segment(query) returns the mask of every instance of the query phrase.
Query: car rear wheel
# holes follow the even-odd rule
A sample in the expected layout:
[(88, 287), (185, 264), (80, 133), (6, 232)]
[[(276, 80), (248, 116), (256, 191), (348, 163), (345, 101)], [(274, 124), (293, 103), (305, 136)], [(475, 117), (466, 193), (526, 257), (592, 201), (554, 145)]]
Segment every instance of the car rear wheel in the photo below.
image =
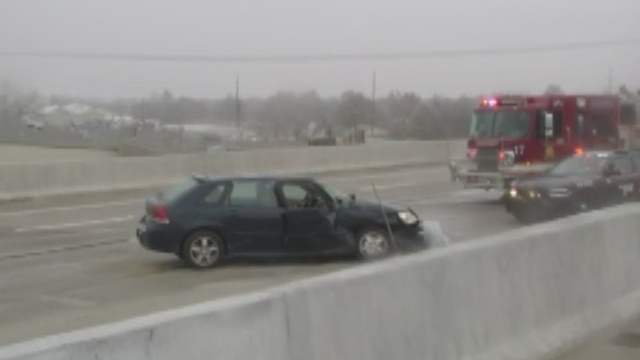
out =
[(210, 231), (198, 231), (188, 236), (184, 244), (181, 257), (186, 263), (195, 268), (201, 269), (214, 267), (222, 260), (224, 252), (224, 243), (219, 235)]
[(365, 260), (376, 260), (388, 256), (391, 252), (391, 245), (388, 232), (380, 228), (368, 228), (359, 232), (357, 237), (358, 241), (358, 258)]

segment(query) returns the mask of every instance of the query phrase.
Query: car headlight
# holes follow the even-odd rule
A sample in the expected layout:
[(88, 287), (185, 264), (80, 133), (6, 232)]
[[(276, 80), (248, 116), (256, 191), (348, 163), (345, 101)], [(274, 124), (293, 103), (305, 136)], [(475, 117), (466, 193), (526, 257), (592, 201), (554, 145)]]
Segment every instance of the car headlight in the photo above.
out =
[(517, 197), (518, 193), (516, 188), (511, 188), (509, 191), (509, 193), (510, 197), (514, 198)]
[(418, 220), (418, 219), (412, 212), (408, 211), (402, 211), (397, 213), (402, 222), (408, 225), (414, 224), (419, 221)]
[(532, 198), (539, 198), (541, 197), (541, 193), (535, 190), (530, 190), (528, 193), (529, 197)]

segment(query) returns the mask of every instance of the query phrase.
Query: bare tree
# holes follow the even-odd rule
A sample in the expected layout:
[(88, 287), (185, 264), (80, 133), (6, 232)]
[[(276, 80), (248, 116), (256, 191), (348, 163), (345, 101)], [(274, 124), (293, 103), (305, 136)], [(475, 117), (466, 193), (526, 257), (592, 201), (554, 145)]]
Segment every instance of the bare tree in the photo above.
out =
[(348, 91), (343, 94), (336, 110), (336, 119), (342, 127), (357, 130), (360, 125), (365, 123), (370, 113), (371, 105), (371, 100), (366, 98), (363, 94), (358, 92)]
[(562, 88), (559, 85), (555, 84), (550, 84), (546, 89), (544, 93), (544, 94), (549, 95), (560, 95), (564, 94), (564, 92)]

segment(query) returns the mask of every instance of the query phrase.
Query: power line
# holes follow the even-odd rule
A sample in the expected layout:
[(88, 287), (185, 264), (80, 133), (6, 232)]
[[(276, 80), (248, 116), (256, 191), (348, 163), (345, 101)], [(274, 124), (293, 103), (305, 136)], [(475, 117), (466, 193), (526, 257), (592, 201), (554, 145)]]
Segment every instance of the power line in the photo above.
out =
[(116, 53), (84, 52), (45, 52), (41, 51), (23, 52), (0, 51), (0, 57), (17, 57), (40, 58), (70, 59), (111, 60), (146, 62), (205, 62), (214, 63), (235, 62), (316, 62), (339, 61), (372, 60), (390, 60), (463, 57), (489, 55), (501, 55), (535, 53), (565, 52), (586, 49), (608, 48), (610, 47), (640, 44), (640, 39), (624, 39), (594, 42), (568, 43), (547, 45), (493, 48), (487, 48), (417, 52), (363, 53), (352, 53), (324, 55), (319, 54), (305, 55), (224, 55), (217, 56), (209, 55), (167, 55), (157, 54), (153, 55)]

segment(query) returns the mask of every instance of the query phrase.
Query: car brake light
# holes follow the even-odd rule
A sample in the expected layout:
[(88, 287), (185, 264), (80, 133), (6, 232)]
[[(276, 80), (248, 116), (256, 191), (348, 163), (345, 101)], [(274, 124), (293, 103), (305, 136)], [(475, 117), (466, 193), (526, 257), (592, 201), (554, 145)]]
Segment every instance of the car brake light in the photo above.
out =
[(584, 150), (581, 148), (579, 147), (575, 149), (575, 154), (578, 155), (582, 155), (584, 154)]
[(169, 221), (168, 213), (165, 206), (161, 205), (155, 205), (153, 209), (152, 217), (155, 222), (160, 223), (166, 224), (170, 222)]
[(469, 148), (467, 151), (467, 155), (468, 159), (473, 160), (475, 159), (477, 151), (477, 149), (473, 148)]

